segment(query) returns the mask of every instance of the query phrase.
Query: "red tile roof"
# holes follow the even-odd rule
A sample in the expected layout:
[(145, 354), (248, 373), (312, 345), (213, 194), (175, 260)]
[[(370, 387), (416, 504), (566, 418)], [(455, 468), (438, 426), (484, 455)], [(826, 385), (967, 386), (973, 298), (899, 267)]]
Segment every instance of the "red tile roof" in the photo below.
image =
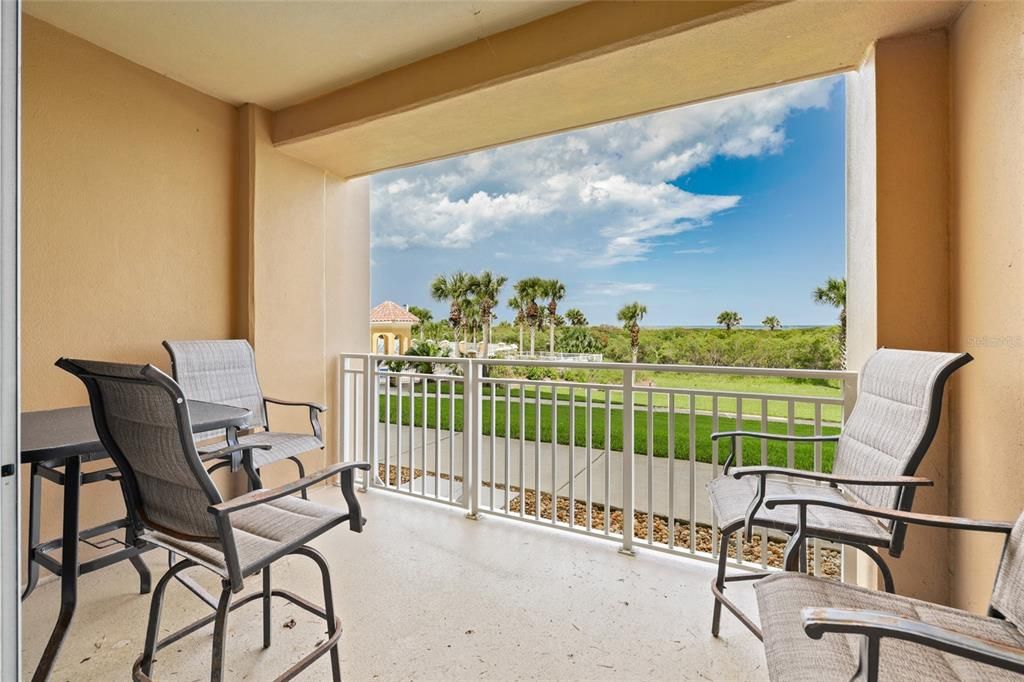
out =
[(370, 316), (371, 323), (419, 323), (419, 318), (414, 315), (402, 306), (391, 301), (385, 301), (372, 309)]

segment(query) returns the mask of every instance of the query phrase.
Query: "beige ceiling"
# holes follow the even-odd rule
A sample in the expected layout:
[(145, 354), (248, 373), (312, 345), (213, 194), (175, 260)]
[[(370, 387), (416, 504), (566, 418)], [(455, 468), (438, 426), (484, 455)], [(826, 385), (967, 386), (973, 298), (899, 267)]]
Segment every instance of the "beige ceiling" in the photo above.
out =
[(369, 77), (577, 5), (576, 0), (478, 0), (473, 2), (442, 0), (350, 0), (309, 2), (305, 0), (192, 2), (176, 0), (70, 1), (28, 0), (25, 12), (195, 89), (234, 104), (251, 102), (273, 110), (292, 105)]
[[(576, 59), (555, 58), (546, 68), (540, 64), (517, 74), (444, 93), (434, 92), (418, 101), (401, 101), (403, 73), (423, 79), (416, 64), (388, 75), (388, 89), (377, 95), (393, 108), (347, 122), (346, 95), (371, 94), (362, 84), (338, 91), (322, 101), (333, 106), (323, 111), (316, 101), (278, 113), (279, 122), (300, 130), (292, 115), (309, 114), (322, 132), (289, 136), (285, 126), (275, 140), (284, 152), (345, 177), (354, 176), (715, 97), (856, 67), (876, 39), (947, 25), (963, 6), (957, 2), (793, 2), (747, 5), (706, 16), (703, 20), (605, 51), (595, 50)], [(586, 5), (536, 23), (547, 23), (600, 6)], [(452, 71), (457, 54), (446, 55), (446, 69)], [(472, 54), (472, 45), (454, 51)], [(593, 19), (583, 26), (599, 26)]]

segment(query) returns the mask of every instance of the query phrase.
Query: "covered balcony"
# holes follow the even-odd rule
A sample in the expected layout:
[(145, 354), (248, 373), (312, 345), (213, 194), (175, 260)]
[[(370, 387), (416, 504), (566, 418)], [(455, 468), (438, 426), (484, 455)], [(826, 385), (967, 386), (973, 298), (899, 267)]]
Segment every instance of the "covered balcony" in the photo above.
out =
[[(313, 543), (329, 559), (341, 621), (341, 669), (347, 679), (768, 679), (763, 647), (736, 619), (724, 617), (720, 638), (710, 636), (714, 560), (725, 550), (733, 572), (778, 570), (785, 538), (765, 533), (724, 548), (705, 490), (726, 456), (709, 433), (741, 426), (785, 434), (838, 435), (858, 396), (858, 371), (877, 347), (970, 352), (975, 360), (950, 383), (936, 437), (919, 473), (937, 483), (917, 495), (916, 511), (1010, 521), (1024, 508), (1024, 284), (1022, 280), (1024, 140), (1024, 8), (1015, 3), (907, 2), (483, 3), (168, 3), (28, 3), (4, 5), (5, 64), (20, 53), (20, 233), (4, 232), (4, 310), (17, 311), (0, 347), (10, 395), (4, 393), (2, 514), (3, 678), (126, 680), (142, 646), (149, 603), (130, 564), (123, 561), (80, 576), (73, 620), (48, 670), (38, 667), (63, 597), (59, 578), (47, 572), (19, 610), (17, 594), (26, 574), (30, 467), (20, 466), (16, 414), (88, 404), (82, 385), (52, 365), (62, 356), (154, 364), (170, 373), (164, 339), (247, 339), (266, 394), (324, 403), (324, 447), (301, 458), (309, 472), (340, 461), (370, 464), (357, 481), (367, 525), (363, 533), (332, 532)], [(673, 365), (643, 367), (670, 378), (752, 374), (820, 382), (827, 392), (735, 392), (696, 382), (638, 384), (635, 364), (589, 362), (603, 377), (579, 380), (577, 360), (450, 358), (446, 374), (388, 370), (370, 340), (370, 175), (375, 172), (729, 94), (835, 73), (846, 73), (848, 349), (846, 371), (767, 370)], [(918, 527), (892, 566), (898, 593), (984, 613), (1000, 553), (997, 541)], [(231, 616), (228, 679), (272, 679), (326, 636), (321, 622), (296, 607), (274, 611), (272, 648), (262, 649), (256, 615)], [(815, 540), (809, 572), (877, 589), (875, 565), (860, 553)], [(829, 471), (832, 445), (747, 444), (737, 461)], [(159, 655), (157, 678), (205, 679), (209, 674), (209, 627)], [(125, 516), (119, 482), (103, 479), (83, 487), (79, 505), (82, 528)], [(39, 505), (43, 540), (61, 535), (61, 488), (44, 481)], [(164, 617), (168, 631), (200, 616), (208, 607), (182, 590), (168, 597)], [(297, 593), (319, 589), (312, 564), (288, 558), (274, 579)], [(305, 413), (271, 405), (274, 428), (307, 430)], [(245, 475), (222, 468), (213, 479), (226, 496), (246, 492)], [(284, 462), (262, 472), (268, 487), (295, 479), (295, 469)], [(344, 509), (339, 489), (328, 483), (309, 493), (319, 503)], [(97, 536), (81, 546), (82, 562), (103, 556), (112, 546)], [(737, 605), (757, 618), (753, 590), (745, 584), (734, 589)], [(168, 568), (165, 551), (143, 555), (155, 579)], [(326, 658), (304, 672), (304, 679), (331, 679)], [(544, 381), (523, 378), (530, 365), (552, 370)], [(11, 23), (20, 24), (20, 44), (10, 45)], [(450, 269), (470, 268), (453, 249)], [(111, 463), (85, 463), (86, 475)]]
[[(339, 532), (315, 544), (332, 563), (336, 600), (343, 624), (342, 669), (348, 679), (692, 679), (767, 680), (760, 646), (737, 621), (726, 621), (720, 641), (708, 636), (711, 567), (647, 552), (627, 560), (602, 542), (497, 519), (471, 523), (460, 512), (400, 496), (373, 494), (363, 496), (367, 527), (362, 536)], [(140, 652), (149, 600), (124, 586), (134, 586), (138, 578), (126, 562), (83, 579), (78, 631), (71, 634), (51, 679), (122, 679)], [(271, 680), (324, 637), (322, 622), (297, 608), (275, 607), (272, 648), (263, 650), (257, 611), (240, 611), (230, 624), (229, 679)], [(204, 631), (161, 656), (155, 669), (185, 679), (209, 679), (209, 631)], [(56, 583), (40, 587), (25, 622), (24, 651), (28, 673), (40, 654), (58, 608)], [(169, 600), (164, 618), (169, 632), (206, 614), (207, 606), (181, 589), (178, 600)], [(312, 563), (295, 560), (275, 578), (294, 589), (308, 589), (319, 581)], [(307, 670), (303, 679), (330, 679), (330, 665), (324, 659)], [(315, 501), (344, 506), (336, 489), (323, 489), (312, 495)], [(739, 603), (756, 611), (751, 590)], [(212, 590), (215, 581), (202, 580)]]

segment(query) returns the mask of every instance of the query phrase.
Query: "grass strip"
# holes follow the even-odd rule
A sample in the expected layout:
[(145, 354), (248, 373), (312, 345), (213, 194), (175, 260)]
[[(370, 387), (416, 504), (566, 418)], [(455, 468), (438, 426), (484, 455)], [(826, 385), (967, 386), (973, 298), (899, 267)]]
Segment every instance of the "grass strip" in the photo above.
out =
[[(494, 436), (519, 439), (521, 433), (527, 442), (537, 440), (538, 426), (535, 401), (526, 400), (521, 420), (521, 401), (514, 396), (511, 400), (510, 419), (506, 424), (504, 401), (495, 401)], [(623, 409), (611, 406), (610, 433), (605, 428), (607, 406), (595, 406), (591, 410), (592, 449), (596, 451), (605, 449), (606, 439), (610, 438), (610, 450), (623, 452)], [(542, 401), (540, 410), (539, 441), (569, 445), (570, 406), (566, 404), (551, 405)], [(380, 396), (380, 421), (392, 424), (423, 426), (423, 398), (418, 394), (414, 399)], [(743, 464), (762, 464), (762, 446), (766, 452), (767, 464), (774, 466), (790, 466), (788, 444), (781, 442), (746, 439), (743, 449)], [(699, 414), (694, 417), (696, 461), (710, 463), (713, 455), (711, 433), (715, 430), (712, 416)], [(653, 455), (668, 458), (670, 447), (668, 412), (654, 412), (651, 416), (653, 431)], [(689, 460), (690, 414), (676, 412), (673, 455), (680, 460)], [(450, 429), (451, 398), (440, 397), (440, 424), (437, 423), (438, 406), (436, 397), (428, 396), (426, 403), (426, 428)], [(648, 443), (648, 415), (645, 409), (634, 411), (634, 453), (646, 455)], [(793, 467), (814, 470), (814, 446), (810, 444), (793, 444)], [(587, 435), (586, 407), (576, 405), (573, 440), (576, 446), (585, 448)], [(834, 443), (825, 443), (821, 445), (821, 469), (830, 473), (834, 456)], [(482, 434), (491, 436), (491, 400), (484, 399), (482, 413)], [(454, 431), (463, 431), (463, 400), (456, 398), (454, 406)], [(719, 417), (717, 431), (736, 430), (736, 420), (731, 417)], [(740, 429), (761, 432), (761, 420), (743, 419)], [(777, 434), (787, 434), (787, 423), (768, 422), (766, 431)], [(795, 424), (793, 434), (804, 436), (815, 435), (811, 425)], [(718, 451), (719, 464), (724, 464), (730, 445), (722, 441)], [(824, 425), (822, 434), (837, 435), (840, 429)]]

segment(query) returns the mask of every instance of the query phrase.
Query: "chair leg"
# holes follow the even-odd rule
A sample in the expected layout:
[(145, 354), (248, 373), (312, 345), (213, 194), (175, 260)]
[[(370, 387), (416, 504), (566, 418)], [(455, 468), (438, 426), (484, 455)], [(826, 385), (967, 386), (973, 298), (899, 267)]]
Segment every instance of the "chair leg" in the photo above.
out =
[(211, 668), (211, 682), (224, 682), (225, 642), (227, 631), (227, 622), (231, 600), (231, 586), (229, 581), (225, 580), (222, 584), (222, 589), (214, 623)]
[(157, 583), (152, 596), (146, 637), (141, 666), (141, 672), (148, 677), (152, 675), (152, 667), (156, 651), (158, 639), (163, 600), (167, 585), (179, 572), (196, 565), (187, 559), (173, 566), (165, 573)]
[[(725, 578), (728, 556), (728, 545), (732, 535), (731, 533), (727, 535), (724, 534), (719, 544), (719, 550), (720, 548), (718, 569), (715, 581), (715, 586), (719, 592), (724, 591), (725, 587)], [(719, 635), (722, 610), (722, 602), (716, 592), (713, 610), (712, 628), (711, 629), (713, 637), (718, 637)]]
[(271, 647), (271, 609), (272, 595), (270, 565), (262, 570), (262, 593), (263, 615), (263, 649)]
[(808, 573), (808, 554), (807, 545), (808, 539), (798, 531), (791, 534), (784, 548), (783, 567), (784, 571)]
[[(333, 637), (337, 631), (332, 588), (328, 564), (326, 560), (319, 552), (308, 546), (303, 546), (294, 551), (294, 553), (309, 557), (317, 564), (320, 569), (322, 579), (324, 599), (324, 610), (326, 617), (329, 638)], [(332, 670), (332, 678), (334, 682), (341, 682), (340, 663), (340, 656), (337, 641), (330, 651)]]
[(32, 464), (30, 468), (29, 515), (28, 525), (29, 525), (27, 554), (28, 558), (28, 580), (21, 596), (23, 601), (32, 593), (37, 585), (39, 577), (39, 565), (34, 559), (35, 546), (39, 544), (40, 520), (41, 478), (38, 473), (38, 464)]
[(262, 488), (263, 486), (259, 471), (253, 464), (248, 451), (242, 461), (242, 465), (249, 481), (249, 489), (250, 491)]
[[(151, 574), (146, 563), (141, 556), (137, 555), (129, 558), (130, 562), (135, 569), (139, 576), (140, 583), (139, 594), (148, 594), (151, 589)], [(134, 532), (131, 528), (127, 528), (125, 532), (125, 545), (134, 546), (136, 538)]]
[(866, 636), (861, 638), (858, 668), (851, 682), (879, 682), (879, 666), (880, 640), (876, 637)]
[[(298, 471), (298, 476), (300, 479), (305, 477), (305, 469), (303, 464), (301, 460), (297, 457), (289, 457), (290, 460), (296, 464)], [(300, 492), (302, 499), (308, 500), (308, 496), (307, 489), (303, 488)]]

